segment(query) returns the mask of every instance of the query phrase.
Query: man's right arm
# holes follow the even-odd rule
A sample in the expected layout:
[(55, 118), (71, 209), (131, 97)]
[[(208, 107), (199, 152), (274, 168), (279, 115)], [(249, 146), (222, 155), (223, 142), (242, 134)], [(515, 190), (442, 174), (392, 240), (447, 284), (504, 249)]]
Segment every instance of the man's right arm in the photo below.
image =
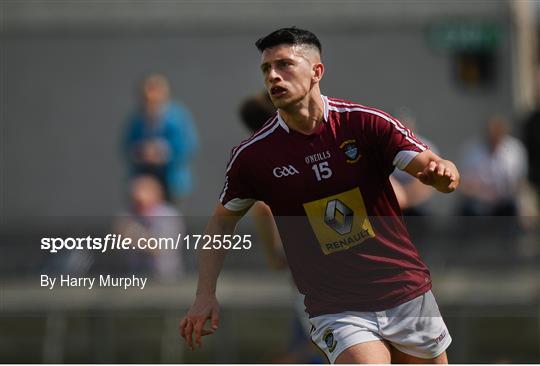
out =
[[(217, 280), (222, 267), (227, 251), (224, 249), (211, 249), (209, 250), (201, 250), (198, 257), (199, 276), (195, 300), (187, 314), (180, 322), (180, 333), (190, 348), (194, 349), (193, 336), (193, 332), (195, 335), (195, 344), (202, 346), (201, 336), (212, 334), (217, 330), (219, 323), (219, 304), (215, 295)], [(241, 217), (247, 212), (248, 208), (241, 211), (233, 211), (226, 209), (223, 205), (218, 204), (206, 228), (205, 234), (210, 235), (220, 235), (233, 234), (237, 224)], [(211, 329), (204, 329), (207, 320), (211, 320)]]

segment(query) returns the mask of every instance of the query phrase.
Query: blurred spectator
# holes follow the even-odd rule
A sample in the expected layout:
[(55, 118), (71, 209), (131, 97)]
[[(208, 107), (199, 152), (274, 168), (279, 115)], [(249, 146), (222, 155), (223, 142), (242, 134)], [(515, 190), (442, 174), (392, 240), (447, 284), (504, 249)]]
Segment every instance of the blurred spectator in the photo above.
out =
[(245, 126), (253, 133), (263, 126), (262, 125), (276, 113), (276, 109), (272, 103), (271, 99), (266, 91), (262, 91), (245, 100), (240, 107), (240, 117)]
[(189, 163), (198, 145), (197, 135), (190, 114), (186, 108), (170, 101), (170, 92), (168, 80), (163, 75), (153, 74), (148, 76), (142, 81), (140, 91), (140, 104), (137, 110), (130, 116), (124, 138), (124, 148), (128, 161), (131, 176), (146, 174), (154, 176), (164, 186), (166, 200), (180, 199), (189, 194), (192, 188), (192, 178)]
[[(435, 252), (433, 249), (433, 240), (429, 240), (433, 228), (431, 216), (433, 212), (431, 199), (435, 191), (432, 187), (422, 183), (416, 178), (406, 172), (396, 168), (389, 178), (407, 225), (408, 230), (420, 254), (427, 260), (431, 260)], [(412, 110), (407, 107), (399, 107), (394, 115), (437, 155), (439, 151), (432, 142), (417, 133), (417, 129), (416, 118)]]
[[(435, 191), (433, 188), (422, 183), (417, 179), (406, 172), (399, 169), (395, 169), (391, 176), (391, 181), (401, 207), (404, 216), (427, 216), (431, 214), (431, 210), (429, 206), (429, 201)], [(402, 122), (407, 127), (423, 142), (430, 147), (433, 152), (438, 154), (438, 150), (434, 144), (430, 141), (422, 136), (416, 133), (416, 118), (410, 109), (406, 107), (400, 107), (396, 114), (396, 118)]]
[(493, 116), (488, 119), (486, 127), (486, 134), (482, 140), (474, 141), (464, 149), (464, 157), (461, 166), (462, 173), (461, 190), (464, 196), (464, 200), (461, 209), (461, 213), (466, 216), (513, 216), (518, 214), (518, 200), (520, 192), (526, 181), (528, 165), (526, 152), (522, 142), (509, 135), (509, 125), (506, 119), (500, 116)]
[(533, 185), (538, 193), (540, 191), (540, 106), (529, 115), (525, 122), (524, 129), (524, 134), (523, 134), (525, 146), (527, 150), (529, 162), (529, 180)]
[[(175, 240), (178, 235), (184, 232), (183, 222), (177, 210), (171, 205), (165, 201), (163, 189), (160, 183), (151, 175), (141, 175), (131, 180), (131, 206), (129, 212), (118, 221), (115, 228), (117, 233), (130, 238), (135, 242), (140, 238), (171, 238)], [(180, 250), (182, 246), (181, 244), (178, 249), (174, 250), (164, 248), (153, 250), (145, 250), (139, 249), (127, 252), (129, 272), (153, 274), (155, 279), (166, 282), (177, 279), (183, 272), (183, 264)]]
[(524, 238), (522, 247), (527, 255), (531, 257), (540, 252), (540, 245), (538, 241), (538, 236), (533, 233), (534, 229), (538, 230), (540, 223), (539, 213), (540, 209), (540, 68), (537, 73), (537, 107), (526, 117), (523, 127), (523, 139), (527, 152), (529, 164), (529, 185), (522, 195), (520, 201), (523, 214), (522, 222), (524, 227), (532, 234)]
[(527, 150), (529, 162), (529, 180), (534, 187), (537, 193), (540, 193), (540, 66), (537, 70), (536, 79), (536, 90), (537, 104), (535, 109), (529, 114), (525, 120), (523, 128), (523, 139)]

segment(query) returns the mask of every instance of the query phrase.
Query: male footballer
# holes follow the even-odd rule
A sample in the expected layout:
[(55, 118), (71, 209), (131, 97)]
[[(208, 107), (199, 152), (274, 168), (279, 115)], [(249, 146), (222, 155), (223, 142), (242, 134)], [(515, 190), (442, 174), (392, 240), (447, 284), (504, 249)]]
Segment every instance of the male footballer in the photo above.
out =
[[(453, 192), (459, 184), (459, 174), (454, 164), (437, 156), (399, 121), (382, 111), (351, 102), (323, 96), (319, 85), (325, 71), (321, 60), (321, 43), (312, 32), (292, 27), (277, 30), (255, 42), (262, 56), (261, 68), (266, 88), (278, 112), (259, 131), (233, 149), (220, 199), (207, 228), (207, 234), (233, 234), (237, 222), (256, 201), (263, 201), (271, 208), (280, 232), (290, 269), (300, 292), (305, 295), (305, 304), (312, 326), (311, 338), (332, 363), (447, 363), (446, 349), (452, 341), (432, 293), (430, 273), (411, 241), (403, 222), (399, 205), (388, 177), (396, 167), (443, 193)], [(194, 303), (180, 324), (180, 331), (189, 346), (202, 345), (201, 337), (216, 332), (219, 320), (219, 305), (215, 295), (217, 279), (227, 250), (212, 250), (200, 252), (198, 286)], [(209, 319), (211, 328), (204, 328)]]

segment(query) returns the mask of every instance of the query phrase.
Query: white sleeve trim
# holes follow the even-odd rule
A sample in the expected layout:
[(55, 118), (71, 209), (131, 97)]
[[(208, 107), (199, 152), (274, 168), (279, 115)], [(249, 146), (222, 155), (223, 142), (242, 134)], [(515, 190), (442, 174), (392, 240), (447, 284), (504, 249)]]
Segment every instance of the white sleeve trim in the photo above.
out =
[(252, 206), (256, 201), (255, 199), (246, 199), (234, 198), (227, 202), (224, 206), (227, 209), (233, 211), (240, 211)]
[(404, 170), (407, 166), (419, 153), (420, 152), (408, 150), (402, 150), (404, 151), (399, 151), (396, 155), (393, 161), (393, 165), (400, 169), (400, 170)]

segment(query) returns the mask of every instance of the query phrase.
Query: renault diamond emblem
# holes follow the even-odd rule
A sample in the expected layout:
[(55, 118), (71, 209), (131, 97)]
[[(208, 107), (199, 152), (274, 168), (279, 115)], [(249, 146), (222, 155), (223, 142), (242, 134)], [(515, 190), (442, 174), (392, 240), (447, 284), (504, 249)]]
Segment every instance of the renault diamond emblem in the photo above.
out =
[(326, 208), (324, 222), (331, 228), (337, 232), (342, 235), (346, 234), (350, 232), (352, 228), (353, 216), (353, 211), (337, 198), (328, 202)]

